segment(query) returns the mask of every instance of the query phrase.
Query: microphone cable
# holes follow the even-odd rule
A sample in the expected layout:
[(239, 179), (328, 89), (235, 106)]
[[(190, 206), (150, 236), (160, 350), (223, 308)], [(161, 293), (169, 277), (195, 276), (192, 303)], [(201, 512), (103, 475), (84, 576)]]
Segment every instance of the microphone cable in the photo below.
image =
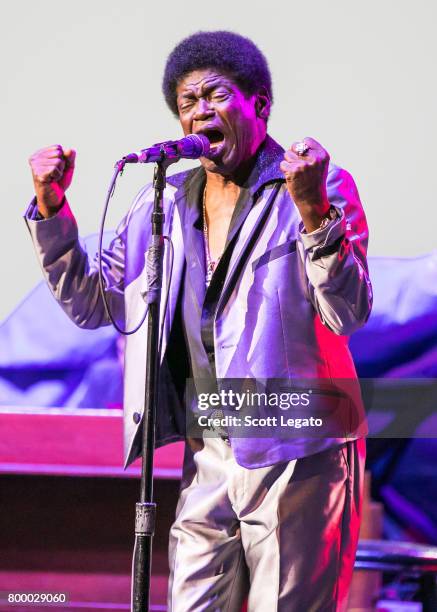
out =
[[(102, 260), (104, 228), (110, 200), (115, 192), (117, 177), (122, 175), (124, 168), (124, 162), (121, 160), (115, 164), (115, 168), (107, 193), (103, 210), (99, 232), (97, 260), (98, 258), (98, 280), (100, 293), (106, 314), (116, 331), (125, 336), (131, 335), (137, 332), (141, 327), (146, 319), (149, 309), (147, 303), (143, 316), (137, 325), (131, 330), (122, 329), (118, 324), (111, 312), (106, 293), (105, 281), (103, 275), (103, 265)], [(168, 242), (170, 250), (170, 267), (167, 285), (165, 295), (163, 315), (159, 335), (159, 354), (161, 353), (162, 341), (166, 311), (168, 305), (169, 293), (173, 270), (174, 258), (174, 246), (169, 236), (163, 236), (164, 240)]]

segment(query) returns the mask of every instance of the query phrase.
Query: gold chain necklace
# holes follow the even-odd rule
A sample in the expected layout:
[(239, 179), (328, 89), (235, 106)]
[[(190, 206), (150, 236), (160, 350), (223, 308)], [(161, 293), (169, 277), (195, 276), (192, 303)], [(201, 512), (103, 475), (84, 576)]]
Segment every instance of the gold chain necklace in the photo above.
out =
[(211, 257), (209, 247), (208, 228), (206, 216), (206, 185), (203, 192), (203, 203), (202, 207), (203, 213), (203, 229), (205, 250), (206, 266), (206, 279), (205, 277), (206, 286), (208, 287), (211, 281), (214, 272), (220, 260), (221, 256), (218, 257), (216, 261), (213, 261)]

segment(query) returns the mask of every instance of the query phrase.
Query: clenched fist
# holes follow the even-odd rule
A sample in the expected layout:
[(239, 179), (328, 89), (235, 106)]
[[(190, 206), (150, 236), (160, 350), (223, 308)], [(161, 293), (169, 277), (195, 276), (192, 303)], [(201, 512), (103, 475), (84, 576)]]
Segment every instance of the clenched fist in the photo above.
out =
[[(308, 232), (318, 229), (324, 218), (328, 217), (330, 206), (327, 196), (326, 183), (329, 161), (329, 154), (318, 142), (308, 137), (303, 139), (302, 143), (294, 143), (284, 154), (284, 160), (280, 166), (285, 177), (289, 193), (299, 210), (305, 227)], [(306, 145), (306, 151), (300, 153), (298, 145)]]
[(76, 154), (74, 150), (70, 149), (65, 150), (59, 145), (53, 145), (36, 151), (29, 159), (29, 163), (31, 167), (38, 208), (39, 212), (46, 218), (55, 215), (62, 203), (65, 192), (71, 184), (74, 171), (75, 158)]

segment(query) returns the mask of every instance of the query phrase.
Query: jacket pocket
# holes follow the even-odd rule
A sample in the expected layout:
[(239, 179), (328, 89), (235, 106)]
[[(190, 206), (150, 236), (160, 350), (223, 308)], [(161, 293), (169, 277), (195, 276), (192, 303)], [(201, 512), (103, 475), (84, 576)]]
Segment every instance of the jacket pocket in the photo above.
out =
[(271, 262), (279, 258), (294, 252), (296, 251), (296, 240), (294, 239), (286, 242), (280, 245), (278, 245), (267, 251), (262, 255), (256, 259), (252, 263), (252, 271), (255, 272), (258, 268)]

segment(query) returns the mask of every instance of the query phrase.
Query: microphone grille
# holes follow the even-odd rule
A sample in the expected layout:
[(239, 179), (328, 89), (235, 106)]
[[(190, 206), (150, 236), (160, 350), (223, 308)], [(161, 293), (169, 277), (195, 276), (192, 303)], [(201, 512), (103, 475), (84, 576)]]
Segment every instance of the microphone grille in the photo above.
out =
[(190, 142), (190, 147), (184, 147), (184, 157), (189, 157), (195, 159), (199, 157), (204, 156), (209, 152), (210, 148), (210, 144), (209, 140), (205, 135), (201, 134), (191, 134), (186, 137), (183, 140)]

